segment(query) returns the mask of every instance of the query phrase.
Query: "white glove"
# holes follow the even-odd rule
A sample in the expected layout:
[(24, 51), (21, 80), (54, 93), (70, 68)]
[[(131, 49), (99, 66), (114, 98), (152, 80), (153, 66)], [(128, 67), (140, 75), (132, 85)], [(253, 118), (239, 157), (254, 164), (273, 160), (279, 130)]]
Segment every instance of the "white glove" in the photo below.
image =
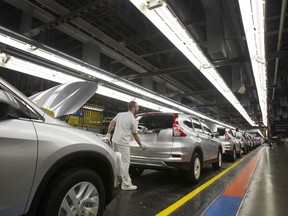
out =
[(111, 138), (111, 134), (109, 133), (107, 133), (104, 138), (105, 139), (110, 140)]
[(146, 146), (142, 144), (141, 143), (140, 150), (146, 150)]

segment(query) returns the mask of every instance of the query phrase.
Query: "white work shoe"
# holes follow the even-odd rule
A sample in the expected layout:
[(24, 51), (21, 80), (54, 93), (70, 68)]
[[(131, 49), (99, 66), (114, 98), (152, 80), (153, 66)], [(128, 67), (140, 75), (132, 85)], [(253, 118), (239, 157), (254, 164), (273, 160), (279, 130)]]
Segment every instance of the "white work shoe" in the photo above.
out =
[(125, 186), (127, 185), (122, 185), (121, 188), (123, 191), (130, 191), (138, 189), (137, 188), (137, 186), (133, 185)]

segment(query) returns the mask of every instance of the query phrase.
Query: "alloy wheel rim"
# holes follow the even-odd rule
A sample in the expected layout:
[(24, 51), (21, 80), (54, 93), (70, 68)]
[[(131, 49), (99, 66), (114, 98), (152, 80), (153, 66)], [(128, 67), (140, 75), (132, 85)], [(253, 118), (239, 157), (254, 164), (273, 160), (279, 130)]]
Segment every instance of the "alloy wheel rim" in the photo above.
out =
[(222, 167), (222, 155), (219, 151), (218, 155), (219, 153), (218, 158), (218, 163), (219, 167)]
[(64, 197), (61, 204), (59, 209), (58, 216), (66, 216), (70, 215), (77, 216), (96, 216), (98, 212), (99, 206), (99, 194), (96, 188), (92, 183), (88, 182), (80, 182), (72, 187), (67, 193)]
[(197, 157), (196, 159), (195, 157), (194, 166), (194, 175), (196, 179), (199, 179), (200, 175), (201, 169), (200, 159)]

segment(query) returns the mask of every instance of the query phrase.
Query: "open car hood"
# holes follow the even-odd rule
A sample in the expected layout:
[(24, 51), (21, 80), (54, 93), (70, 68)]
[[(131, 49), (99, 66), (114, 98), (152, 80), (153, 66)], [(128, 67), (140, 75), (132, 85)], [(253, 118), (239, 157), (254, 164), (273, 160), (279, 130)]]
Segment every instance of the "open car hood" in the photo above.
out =
[(38, 93), (29, 97), (34, 103), (40, 107), (53, 112), (55, 118), (60, 116), (75, 113), (79, 109), (95, 94), (98, 87), (97, 83), (91, 82), (86, 82), (77, 82), (62, 84), (56, 86), (44, 91)]

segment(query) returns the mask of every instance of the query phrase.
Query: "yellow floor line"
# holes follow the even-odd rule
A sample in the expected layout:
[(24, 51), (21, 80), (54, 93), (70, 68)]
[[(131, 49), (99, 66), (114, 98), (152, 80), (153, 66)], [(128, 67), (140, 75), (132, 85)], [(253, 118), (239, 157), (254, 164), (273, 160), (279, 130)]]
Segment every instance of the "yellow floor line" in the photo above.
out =
[(249, 154), (244, 157), (230, 166), (220, 173), (205, 183), (198, 187), (194, 190), (185, 196), (168, 207), (156, 215), (157, 216), (166, 216), (170, 214), (180, 207), (188, 201), (194, 197), (199, 193), (205, 189), (232, 169), (246, 158)]

